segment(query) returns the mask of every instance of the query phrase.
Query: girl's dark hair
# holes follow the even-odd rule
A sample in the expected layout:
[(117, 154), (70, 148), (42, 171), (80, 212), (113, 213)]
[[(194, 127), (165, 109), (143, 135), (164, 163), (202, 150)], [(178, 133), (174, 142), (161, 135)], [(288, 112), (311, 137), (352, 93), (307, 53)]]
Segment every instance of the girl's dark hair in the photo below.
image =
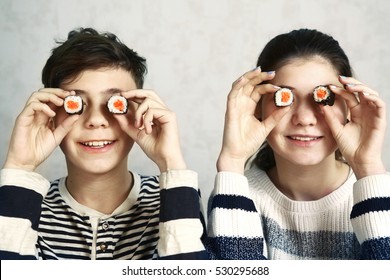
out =
[(143, 88), (144, 78), (147, 72), (146, 59), (140, 56), (134, 51), (121, 42), (113, 33), (100, 33), (92, 28), (79, 28), (68, 33), (68, 39), (63, 42), (57, 42), (58, 46), (52, 50), (52, 53), (45, 65), (42, 72), (42, 82), (45, 87), (55, 88), (59, 87), (63, 83), (67, 83), (73, 81), (83, 70), (92, 70), (105, 67), (121, 68), (131, 73), (137, 88)]
[[(317, 30), (303, 29), (295, 30), (288, 33), (278, 35), (266, 44), (257, 61), (257, 66), (261, 66), (262, 71), (276, 71), (289, 63), (295, 59), (302, 59), (316, 57), (320, 57), (324, 59), (332, 65), (336, 71), (338, 75), (347, 76), (352, 76), (352, 70), (348, 58), (338, 42), (332, 37)], [(275, 160), (272, 148), (265, 141), (262, 145), (253, 162), (262, 170), (267, 170), (275, 166)], [(336, 150), (336, 160), (344, 160), (339, 150)]]

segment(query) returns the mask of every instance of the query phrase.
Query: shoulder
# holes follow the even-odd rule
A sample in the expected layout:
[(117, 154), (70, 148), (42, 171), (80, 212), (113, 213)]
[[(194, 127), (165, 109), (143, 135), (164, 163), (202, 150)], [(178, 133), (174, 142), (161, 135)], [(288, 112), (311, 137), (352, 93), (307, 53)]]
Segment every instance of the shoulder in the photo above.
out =
[(268, 176), (266, 172), (264, 170), (260, 169), (256, 166), (252, 166), (252, 167), (248, 169), (245, 172), (245, 176), (249, 179), (247, 180), (252, 180), (259, 179), (268, 178)]
[(155, 175), (148, 175), (134, 174), (133, 172), (133, 177), (136, 182), (138, 179), (141, 185), (147, 185), (158, 186), (159, 184), (159, 176)]
[(156, 194), (160, 192), (160, 183), (159, 176), (155, 175), (145, 175), (139, 174), (132, 172), (134, 181), (133, 187), (141, 196), (142, 194), (147, 195)]
[(59, 185), (62, 180), (66, 180), (65, 176), (64, 178), (60, 178), (50, 181), (50, 185), (49, 192), (51, 191), (59, 188)]
[(55, 210), (60, 204), (61, 206), (66, 205), (66, 203), (64, 197), (64, 190), (61, 191), (61, 185), (63, 185), (62, 188), (65, 189), (65, 183), (66, 177), (62, 177), (64, 178), (59, 178), (54, 180), (50, 182), (50, 187), (48, 191), (48, 192), (44, 198), (42, 206), (42, 211), (45, 211), (54, 207)]
[(274, 185), (265, 171), (260, 169), (256, 166), (254, 166), (249, 169), (245, 171), (245, 175), (247, 178), (249, 186), (250, 189), (260, 191), (258, 190), (262, 190), (265, 187), (273, 187)]
[(134, 185), (144, 186), (145, 185), (154, 186), (158, 186), (160, 182), (159, 177), (158, 175), (149, 175), (141, 174), (135, 171), (131, 170), (127, 171), (132, 175), (134, 181)]

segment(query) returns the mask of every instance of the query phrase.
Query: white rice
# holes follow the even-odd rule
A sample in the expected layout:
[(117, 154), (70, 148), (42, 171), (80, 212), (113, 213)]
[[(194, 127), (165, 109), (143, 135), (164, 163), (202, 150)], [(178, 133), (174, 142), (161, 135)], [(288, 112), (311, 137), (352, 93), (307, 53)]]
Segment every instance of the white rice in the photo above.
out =
[[(81, 97), (77, 95), (68, 95), (64, 100), (64, 107), (65, 111), (69, 114), (81, 114), (83, 110), (83, 101)], [(70, 108), (68, 105), (67, 107), (69, 101), (70, 102), (74, 103), (71, 105), (76, 105), (78, 106), (74, 108)]]
[[(293, 92), (288, 88), (281, 88), (275, 92), (274, 100), (277, 107), (283, 107), (288, 106), (292, 104), (294, 99), (293, 94)], [(287, 101), (283, 101), (283, 93), (287, 93), (289, 94), (289, 98)]]
[[(107, 103), (107, 106), (110, 112), (114, 114), (124, 114), (126, 113), (128, 109), (128, 105), (127, 100), (125, 97), (119, 95), (115, 95), (110, 97)], [(124, 104), (124, 108), (123, 110), (119, 110), (119, 109), (115, 107), (115, 102), (118, 102), (116, 101), (120, 101)]]

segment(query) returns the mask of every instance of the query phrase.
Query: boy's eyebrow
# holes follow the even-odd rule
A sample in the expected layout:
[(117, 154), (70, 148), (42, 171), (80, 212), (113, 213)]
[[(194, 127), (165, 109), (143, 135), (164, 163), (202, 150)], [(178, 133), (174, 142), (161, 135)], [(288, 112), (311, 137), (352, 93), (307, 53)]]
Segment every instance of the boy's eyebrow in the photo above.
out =
[[(108, 89), (107, 89), (101, 92), (101, 93), (106, 94), (115, 94), (123, 92), (124, 90), (117, 88), (110, 88)], [(87, 91), (79, 89), (71, 89), (78, 95), (82, 95), (87, 93)]]
[(282, 88), (286, 88), (291, 90), (295, 90), (295, 88), (291, 86), (283, 85), (277, 85)]

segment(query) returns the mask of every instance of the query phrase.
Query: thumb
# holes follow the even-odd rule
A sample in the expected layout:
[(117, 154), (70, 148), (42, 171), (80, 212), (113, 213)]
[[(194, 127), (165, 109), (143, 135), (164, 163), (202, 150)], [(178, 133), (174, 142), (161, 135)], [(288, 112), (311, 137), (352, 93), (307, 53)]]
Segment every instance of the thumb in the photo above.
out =
[(272, 130), (289, 111), (290, 110), (290, 106), (288, 106), (276, 110), (269, 116), (263, 121), (263, 126), (264, 124), (266, 134), (268, 135)]
[(127, 134), (136, 142), (139, 137), (139, 135), (141, 131), (142, 130), (137, 128), (133, 125), (135, 124), (130, 123), (128, 118), (124, 115), (114, 115), (115, 118), (118, 122), (121, 129)]
[(336, 139), (336, 137), (342, 129), (344, 125), (338, 118), (334, 113), (333, 108), (329, 106), (322, 106), (322, 111), (324, 115), (325, 119), (325, 120), (333, 135)]
[(72, 128), (74, 123), (77, 121), (80, 116), (80, 115), (75, 114), (77, 115), (73, 115), (67, 118), (59, 125), (54, 129), (53, 134), (57, 145), (59, 145), (63, 139)]

